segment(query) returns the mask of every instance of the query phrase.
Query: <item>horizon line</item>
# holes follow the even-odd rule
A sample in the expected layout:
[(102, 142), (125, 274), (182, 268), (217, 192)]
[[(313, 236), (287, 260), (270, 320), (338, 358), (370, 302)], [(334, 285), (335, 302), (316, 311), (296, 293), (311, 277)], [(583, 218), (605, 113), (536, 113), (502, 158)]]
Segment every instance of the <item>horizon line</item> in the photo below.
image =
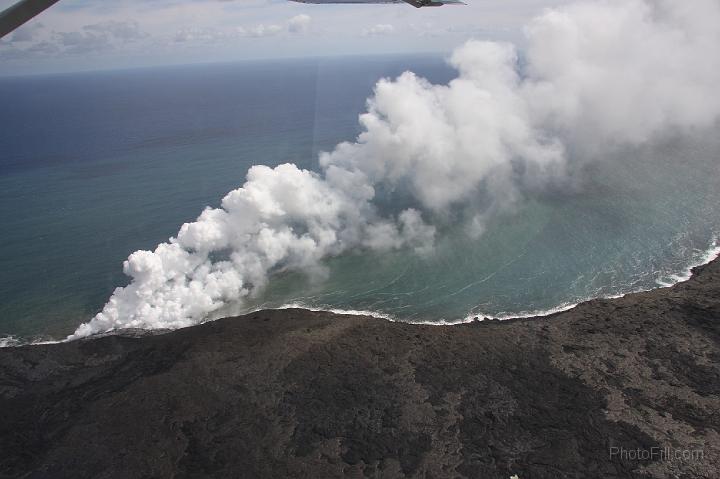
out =
[(412, 52), (358, 53), (319, 55), (297, 56), (262, 57), (231, 60), (166, 63), (151, 65), (123, 66), (115, 67), (105, 67), (59, 71), (34, 72), (30, 73), (0, 73), (0, 78), (6, 79), (11, 78), (46, 77), (73, 75), (87, 73), (102, 73), (125, 72), (171, 68), (229, 65), (249, 63), (262, 63), (300, 61), (338, 60), (358, 58), (409, 57), (446, 57), (453, 51), (451, 49), (434, 51)]

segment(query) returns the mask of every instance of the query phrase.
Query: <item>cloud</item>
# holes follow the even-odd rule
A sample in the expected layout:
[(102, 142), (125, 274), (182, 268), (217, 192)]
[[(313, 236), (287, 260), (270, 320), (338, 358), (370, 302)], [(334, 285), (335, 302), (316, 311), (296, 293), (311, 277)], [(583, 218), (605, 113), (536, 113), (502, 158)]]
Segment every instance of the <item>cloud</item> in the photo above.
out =
[(240, 36), (257, 37), (262, 37), (275, 36), (281, 34), (286, 34), (293, 35), (304, 34), (308, 32), (312, 20), (309, 15), (302, 14), (291, 18), (284, 25), (272, 24), (269, 25), (261, 24), (250, 27), (240, 27), (236, 30)]
[(83, 26), (83, 30), (102, 34), (106, 34), (116, 39), (123, 41), (131, 41), (141, 39), (149, 36), (147, 32), (142, 31), (138, 22), (134, 20), (118, 21), (112, 20)]
[(124, 21), (107, 21), (83, 25), (78, 30), (62, 31), (50, 31), (41, 23), (32, 23), (17, 30), (12, 35), (9, 48), (2, 51), (2, 57), (8, 59), (18, 59), (32, 57), (38, 57), (62, 54), (78, 55), (110, 51), (129, 43), (145, 38), (149, 36), (146, 32), (142, 31), (137, 21), (132, 20)]
[(36, 40), (38, 34), (44, 27), (43, 23), (36, 22), (32, 22), (15, 30), (10, 38), (10, 42), (30, 42)]
[(55, 57), (62, 52), (62, 50), (57, 43), (48, 41), (38, 41), (25, 48), (21, 48), (13, 47), (0, 50), (0, 59), (7, 60), (18, 60), (26, 58), (29, 55), (40, 57)]
[(305, 14), (301, 14), (291, 18), (288, 22), (288, 31), (291, 33), (298, 33), (300, 34), (307, 33), (312, 20), (310, 16)]
[(179, 29), (174, 36), (174, 42), (188, 42), (192, 41), (209, 42), (221, 41), (238, 38), (261, 38), (277, 36), (282, 34), (289, 35), (297, 35), (307, 33), (311, 22), (311, 17), (307, 15), (298, 15), (287, 21), (284, 25), (276, 24), (260, 24), (249, 26), (240, 26), (233, 29), (227, 30), (215, 28), (200, 28), (196, 27)]
[(59, 46), (63, 47), (63, 52), (73, 54), (82, 54), (110, 50), (114, 47), (108, 35), (103, 34), (90, 31), (74, 31), (72, 32), (54, 32), (53, 36)]
[(205, 28), (192, 27), (180, 29), (176, 32), (173, 38), (174, 42), (182, 43), (183, 42), (213, 42), (228, 38), (227, 34), (218, 30), (210, 28)]
[[(11, 44), (9, 36), (0, 41), (0, 54), (5, 58), (10, 55), (22, 60), (3, 65), (2, 74), (29, 72), (71, 71), (79, 69), (125, 67), (185, 63), (200, 61), (232, 61), (244, 58), (269, 58), (303, 56), (383, 53), (387, 51), (408, 52), (448, 51), (471, 35), (515, 38), (520, 35), (520, 25), (541, 7), (568, 1), (564, 0), (525, 0), (518, 2), (469, 2), (461, 8), (439, 8), (410, 12), (401, 4), (366, 8), (349, 4), (333, 9), (278, 0), (209, 1), (205, 0), (119, 1), (84, 0), (80, 2), (61, 3), (39, 16), (45, 27), (32, 42)], [(57, 56), (46, 58), (28, 50), (23, 57), (24, 47), (42, 41), (53, 42), (52, 32), (82, 31), (84, 25), (136, 19), (148, 37), (125, 43), (113, 42), (113, 48), (90, 60), (82, 55), (69, 55), (66, 62)], [(379, 23), (393, 24), (396, 34), (385, 36), (386, 42), (369, 42), (361, 34), (363, 27), (370, 27)], [(413, 41), (398, 33), (411, 33), (410, 23), (425, 21), (434, 28), (427, 30), (432, 35), (416, 35)], [(257, 38), (251, 49), (238, 49), (232, 44), (217, 46), (227, 39)], [(311, 14), (312, 18), (309, 25), (288, 26), (287, 21), (299, 14)], [(307, 35), (302, 40), (281, 46), (278, 39), (303, 34)], [(468, 24), (478, 27), (450, 31), (447, 27)], [(274, 28), (255, 29), (259, 25), (280, 27), (288, 30), (273, 34)], [(197, 37), (195, 29), (204, 31), (201, 39), (181, 41), (183, 37)], [(239, 26), (251, 33), (241, 36), (234, 30)], [(513, 32), (496, 34), (502, 28), (507, 28)], [(64, 51), (61, 47), (56, 55), (63, 56)], [(381, 9), (383, 17), (377, 17)]]
[(284, 29), (283, 26), (275, 24), (266, 25), (264, 24), (261, 24), (250, 27), (240, 27), (236, 30), (239, 36), (253, 37), (257, 38), (273, 36), (277, 35), (285, 31), (285, 27)]
[(365, 29), (361, 32), (363, 36), (375, 36), (388, 35), (394, 33), (395, 29), (392, 24), (377, 24), (373, 26)]
[[(207, 208), (196, 221), (182, 226), (176, 236), (151, 251), (135, 251), (123, 265), (131, 281), (127, 287), (117, 289), (100, 313), (77, 329), (73, 338), (123, 327), (159, 328), (187, 326), (221, 313), (224, 308), (260, 291), (276, 272), (291, 270), (321, 273), (323, 259), (351, 250), (413, 248), (420, 254), (430, 254), (435, 233), (451, 222), (466, 223), (470, 232), (481, 233), (488, 217), (572, 175), (577, 162), (603, 161), (616, 147), (649, 143), (669, 132), (681, 134), (687, 130), (714, 126), (720, 114), (716, 85), (720, 82), (720, 59), (716, 54), (720, 31), (720, 5), (713, 0), (698, 0), (689, 6), (670, 0), (611, 0), (550, 10), (531, 22), (527, 29), (528, 54), (521, 75), (517, 50), (513, 45), (472, 40), (456, 50), (450, 59), (459, 76), (446, 85), (434, 85), (412, 73), (379, 81), (360, 121), (363, 131), (354, 142), (343, 143), (321, 156), (318, 174), (287, 164), (272, 168), (257, 165), (249, 170), (245, 184), (225, 196), (219, 208)], [(378, 191), (388, 192), (384, 202), (396, 207), (382, 212), (376, 205)]]
[(81, 54), (111, 50), (121, 45), (141, 39), (149, 36), (146, 32), (142, 31), (137, 21), (129, 20), (125, 21), (109, 21), (85, 25), (79, 31), (59, 32), (54, 32), (53, 37), (62, 48), (65, 53), (76, 54)]

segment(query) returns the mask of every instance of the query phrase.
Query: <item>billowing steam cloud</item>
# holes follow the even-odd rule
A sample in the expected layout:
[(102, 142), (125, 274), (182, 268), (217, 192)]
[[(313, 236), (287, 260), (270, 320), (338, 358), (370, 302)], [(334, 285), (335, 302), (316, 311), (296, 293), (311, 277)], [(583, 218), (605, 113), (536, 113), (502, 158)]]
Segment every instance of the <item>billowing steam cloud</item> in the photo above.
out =
[[(258, 292), (274, 272), (282, 270), (322, 271), (321, 259), (355, 248), (388, 249), (412, 247), (424, 253), (431, 249), (436, 227), (442, 221), (466, 221), (479, 233), (488, 214), (521, 199), (526, 193), (566, 174), (574, 162), (600, 158), (616, 145), (641, 144), (668, 130), (712, 126), (720, 113), (720, 55), (720, 2), (713, 0), (676, 1), (623, 0), (578, 4), (544, 13), (528, 25), (526, 62), (519, 62), (516, 49), (510, 45), (470, 40), (453, 54), (451, 62), (460, 75), (447, 85), (433, 85), (409, 72), (394, 80), (380, 80), (361, 120), (364, 131), (354, 143), (344, 143), (320, 157), (321, 173), (315, 173), (287, 164), (273, 168), (257, 166), (250, 169), (246, 183), (223, 198), (221, 209), (206, 209), (195, 222), (183, 225), (176, 237), (150, 251), (136, 251), (123, 265), (132, 282), (116, 290), (100, 314), (76, 330), (74, 337), (125, 327), (172, 328), (196, 323), (224, 306)], [(401, 192), (412, 203), (408, 208), (383, 217), (374, 203), (377, 190)]]

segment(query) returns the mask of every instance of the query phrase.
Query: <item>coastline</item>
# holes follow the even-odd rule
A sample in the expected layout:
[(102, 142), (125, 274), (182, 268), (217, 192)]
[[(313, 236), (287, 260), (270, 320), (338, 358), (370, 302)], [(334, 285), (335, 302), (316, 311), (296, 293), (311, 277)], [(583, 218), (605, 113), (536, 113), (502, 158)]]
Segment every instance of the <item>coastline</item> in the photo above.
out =
[[(662, 282), (658, 280), (656, 287), (629, 291), (621, 294), (606, 296), (591, 297), (572, 302), (565, 302), (545, 310), (524, 311), (512, 313), (489, 314), (480, 312), (468, 314), (464, 317), (453, 320), (426, 321), (422, 320), (408, 320), (396, 318), (390, 314), (378, 311), (345, 309), (330, 307), (316, 307), (300, 303), (291, 303), (267, 310), (302, 309), (314, 312), (325, 312), (340, 315), (369, 316), (393, 322), (422, 325), (448, 326), (471, 323), (480, 320), (496, 320), (505, 321), (515, 319), (529, 319), (546, 317), (571, 310), (584, 303), (599, 299), (617, 299), (628, 295), (668, 288), (692, 279), (694, 269), (712, 262), (720, 256), (720, 242), (715, 236), (711, 242), (710, 247), (702, 253), (697, 261), (691, 261), (684, 271), (670, 275), (674, 282)], [(55, 344), (87, 338), (73, 338), (67, 337), (63, 339), (41, 339), (30, 341), (20, 339), (12, 335), (0, 337), (0, 349), (13, 347)], [(124, 334), (121, 329), (98, 334), (90, 337), (98, 337), (110, 334)], [(163, 334), (174, 330), (147, 330), (147, 334)], [(240, 315), (244, 317), (267, 309), (259, 308)], [(225, 318), (221, 317), (204, 321), (190, 327)], [(136, 330), (133, 335), (141, 335)]]
[[(49, 345), (0, 349), (0, 446), (6, 453), (0, 461), (0, 476), (19, 477), (33, 473), (55, 477), (91, 476), (106, 470), (104, 477), (128, 477), (137, 475), (227, 477), (244, 470), (248, 477), (512, 477), (715, 477), (720, 463), (720, 259), (694, 269), (692, 278), (672, 287), (585, 302), (572, 309), (545, 317), (479, 321), (447, 327), (386, 321), (375, 318), (295, 309), (260, 311), (161, 334), (128, 332)], [(700, 458), (613, 456), (612, 451), (664, 451), (702, 451)]]

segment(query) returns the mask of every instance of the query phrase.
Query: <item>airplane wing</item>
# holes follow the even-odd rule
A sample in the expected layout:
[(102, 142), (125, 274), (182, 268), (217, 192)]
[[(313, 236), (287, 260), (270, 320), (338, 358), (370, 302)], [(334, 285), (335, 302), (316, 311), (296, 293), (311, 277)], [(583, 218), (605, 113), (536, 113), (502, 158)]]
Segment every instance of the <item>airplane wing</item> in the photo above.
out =
[(465, 4), (460, 0), (289, 0), (300, 3), (321, 4), (377, 4), (400, 3), (407, 3), (417, 8), (458, 4)]
[(433, 6), (454, 5), (464, 5), (464, 2), (457, 0), (403, 0), (407, 3), (417, 8)]
[(43, 11), (59, 1), (60, 0), (21, 0), (1, 12), (0, 13), (0, 38), (5, 36)]

